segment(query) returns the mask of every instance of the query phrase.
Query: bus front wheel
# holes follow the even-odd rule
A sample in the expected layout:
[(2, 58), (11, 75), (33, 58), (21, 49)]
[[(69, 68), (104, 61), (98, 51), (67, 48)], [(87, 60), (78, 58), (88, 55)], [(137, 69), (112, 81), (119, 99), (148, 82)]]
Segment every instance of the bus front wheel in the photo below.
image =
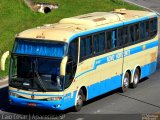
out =
[(121, 89), (121, 92), (124, 92), (122, 93), (126, 92), (129, 87), (130, 80), (130, 76), (128, 72), (126, 72), (124, 77), (123, 80), (123, 85)]
[(81, 88), (77, 96), (76, 100), (76, 104), (74, 110), (76, 112), (80, 111), (83, 105), (84, 100), (83, 102), (84, 98), (84, 94)]

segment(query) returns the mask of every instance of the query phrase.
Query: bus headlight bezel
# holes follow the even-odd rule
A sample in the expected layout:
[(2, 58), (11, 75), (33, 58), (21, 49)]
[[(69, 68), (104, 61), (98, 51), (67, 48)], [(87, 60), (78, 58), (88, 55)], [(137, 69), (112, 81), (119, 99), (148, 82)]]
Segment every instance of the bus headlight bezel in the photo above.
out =
[(9, 95), (15, 97), (19, 98), (20, 97), (17, 93), (13, 92), (9, 92)]
[(62, 97), (51, 97), (47, 98), (47, 101), (58, 101), (62, 100)]

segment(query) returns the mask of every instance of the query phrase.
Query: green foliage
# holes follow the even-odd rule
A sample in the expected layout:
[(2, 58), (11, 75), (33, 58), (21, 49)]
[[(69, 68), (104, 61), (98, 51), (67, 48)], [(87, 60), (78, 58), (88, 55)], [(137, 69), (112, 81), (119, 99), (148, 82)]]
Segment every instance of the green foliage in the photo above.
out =
[[(56, 22), (63, 18), (91, 12), (100, 11), (110, 11), (116, 8), (138, 9), (142, 9), (141, 8), (129, 4), (121, 1), (122, 0), (33, 0), (36, 2), (42, 2), (57, 3), (59, 4), (59, 8), (51, 12), (52, 13), (44, 14), (40, 13), (31, 11), (24, 3), (23, 0), (1, 0), (0, 3), (0, 12), (1, 10), (0, 17), (0, 58), (2, 54), (2, 53), (8, 50), (11, 50), (14, 42), (14, 38), (16, 34), (26, 29), (27, 29), (45, 24), (48, 24)], [(0, 71), (0, 77), (4, 76), (8, 74), (9, 62), (9, 58), (7, 61), (7, 70), (4, 72)]]

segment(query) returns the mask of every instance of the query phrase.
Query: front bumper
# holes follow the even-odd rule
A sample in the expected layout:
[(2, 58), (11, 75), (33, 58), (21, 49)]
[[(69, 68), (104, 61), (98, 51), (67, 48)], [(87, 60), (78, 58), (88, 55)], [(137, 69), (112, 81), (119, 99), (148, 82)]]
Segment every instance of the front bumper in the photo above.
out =
[[(62, 104), (64, 104), (63, 99), (58, 101), (50, 101), (36, 100), (27, 99), (23, 98), (19, 98), (11, 96), (9, 96), (9, 100), (11, 105), (22, 106), (28, 107), (41, 108), (55, 110), (62, 110), (66, 109), (64, 105)], [(35, 106), (29, 106), (28, 103), (31, 103), (37, 105)]]

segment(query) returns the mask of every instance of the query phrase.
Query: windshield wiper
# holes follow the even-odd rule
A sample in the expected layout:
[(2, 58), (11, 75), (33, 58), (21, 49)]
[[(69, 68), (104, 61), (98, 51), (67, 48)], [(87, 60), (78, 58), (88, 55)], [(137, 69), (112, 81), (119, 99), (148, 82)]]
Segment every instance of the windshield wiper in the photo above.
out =
[(34, 59), (34, 63), (35, 67), (34, 71), (36, 74), (37, 78), (39, 82), (40, 87), (46, 92), (47, 90), (44, 84), (39, 75), (37, 69), (38, 71), (37, 62), (37, 57), (35, 61)]

